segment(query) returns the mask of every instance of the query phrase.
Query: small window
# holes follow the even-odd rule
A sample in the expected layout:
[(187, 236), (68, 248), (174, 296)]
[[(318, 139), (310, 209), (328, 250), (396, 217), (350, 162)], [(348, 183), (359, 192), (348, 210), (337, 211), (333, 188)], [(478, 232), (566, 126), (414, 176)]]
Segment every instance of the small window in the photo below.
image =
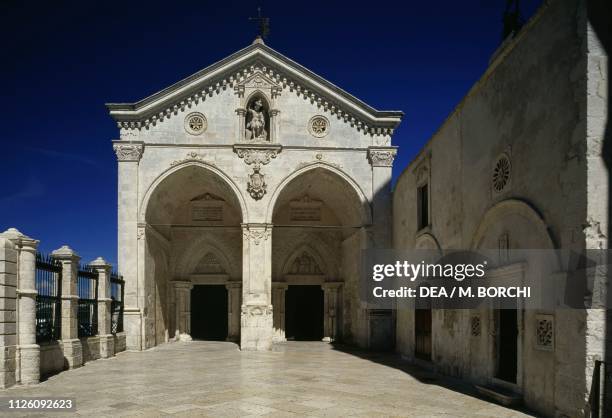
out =
[(428, 185), (424, 184), (417, 189), (417, 193), (418, 215), (418, 228), (419, 230), (425, 227), (429, 226), (429, 210), (428, 189)]

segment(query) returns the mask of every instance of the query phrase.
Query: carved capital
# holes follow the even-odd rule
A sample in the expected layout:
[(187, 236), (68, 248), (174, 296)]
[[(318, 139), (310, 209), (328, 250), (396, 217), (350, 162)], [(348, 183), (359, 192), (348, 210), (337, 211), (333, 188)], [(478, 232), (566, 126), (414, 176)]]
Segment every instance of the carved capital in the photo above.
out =
[(237, 84), (239, 85), (235, 85), (234, 88), (235, 94), (239, 97), (243, 97), (245, 92), (245, 88), (244, 84)]
[(114, 141), (113, 148), (116, 154), (118, 161), (133, 161), (138, 162), (141, 158), (144, 151), (144, 143), (138, 142)]
[(261, 241), (266, 241), (270, 238), (272, 230), (272, 225), (266, 224), (242, 224), (243, 238), (247, 241), (254, 243), (256, 245), (260, 245)]
[(239, 158), (243, 159), (247, 165), (254, 165), (257, 167), (268, 164), (273, 158), (274, 160), (283, 148), (279, 145), (268, 145), (264, 146), (246, 145), (234, 145), (234, 151), (238, 156)]
[(383, 147), (379, 148), (370, 147), (368, 150), (368, 159), (370, 163), (373, 167), (392, 167), (397, 152), (396, 148)]

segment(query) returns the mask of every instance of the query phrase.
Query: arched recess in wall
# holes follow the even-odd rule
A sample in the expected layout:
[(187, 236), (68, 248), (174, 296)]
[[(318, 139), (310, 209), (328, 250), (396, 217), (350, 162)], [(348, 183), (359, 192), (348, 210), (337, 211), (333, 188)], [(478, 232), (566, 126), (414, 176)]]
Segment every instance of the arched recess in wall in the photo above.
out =
[(423, 233), (416, 238), (415, 245), (415, 250), (436, 250), (441, 255), (441, 248), (436, 238), (432, 234), (428, 233)]
[[(339, 277), (339, 267), (337, 260), (340, 256), (335, 248), (328, 243), (319, 239), (317, 235), (310, 233), (300, 236), (291, 236), (284, 240), (282, 246), (276, 247), (275, 256), (273, 262), (273, 279), (279, 279), (287, 273), (293, 259), (303, 251), (309, 252), (319, 264), (327, 277)], [(317, 248), (315, 250), (315, 243)]]
[(471, 244), (471, 249), (499, 249), (500, 239), (504, 234), (508, 234), (511, 243), (510, 248), (519, 249), (554, 249), (555, 245), (544, 220), (540, 214), (526, 202), (516, 199), (509, 199), (497, 203), (486, 212), (474, 233)]
[[(290, 274), (326, 274), (327, 270), (327, 264), (317, 250), (308, 244), (302, 244), (294, 248), (284, 262), (281, 270), (283, 275)], [(303, 258), (309, 258), (312, 262), (312, 267), (319, 271), (309, 271), (305, 272), (299, 271), (295, 271), (296, 264), (299, 264)]]
[[(370, 202), (361, 188), (349, 175), (334, 165), (323, 162), (316, 162), (300, 168), (289, 175), (275, 188), (270, 198), (265, 217), (267, 223), (271, 223), (277, 210), (290, 199), (291, 190), (301, 190), (312, 197), (317, 198), (321, 195), (331, 205), (337, 208), (337, 212), (347, 216), (342, 216), (343, 225), (361, 226), (370, 225), (372, 221)], [(336, 194), (325, 194), (326, 186), (340, 192)]]
[(241, 277), (241, 272), (242, 256), (240, 252), (240, 248), (231, 248), (222, 242), (215, 242), (205, 236), (203, 236), (191, 242), (186, 249), (177, 260), (174, 271), (175, 277), (185, 277), (193, 273), (203, 257), (210, 253), (214, 255), (228, 275), (232, 278), (237, 278)]
[[(228, 196), (232, 206), (239, 208), (240, 217), (242, 222), (248, 222), (248, 214), (246, 202), (239, 188), (230, 177), (213, 165), (206, 162), (193, 160), (176, 164), (160, 173), (148, 187), (145, 193), (139, 208), (138, 217), (140, 223), (148, 222), (147, 218), (152, 216), (151, 201), (153, 197), (158, 196), (166, 183), (166, 190), (169, 188), (167, 184), (171, 182), (176, 183), (187, 178), (195, 172), (201, 173), (201, 177), (206, 177), (211, 179), (218, 186), (214, 188), (224, 191), (221, 193)], [(188, 186), (184, 184), (179, 188), (188, 193)]]

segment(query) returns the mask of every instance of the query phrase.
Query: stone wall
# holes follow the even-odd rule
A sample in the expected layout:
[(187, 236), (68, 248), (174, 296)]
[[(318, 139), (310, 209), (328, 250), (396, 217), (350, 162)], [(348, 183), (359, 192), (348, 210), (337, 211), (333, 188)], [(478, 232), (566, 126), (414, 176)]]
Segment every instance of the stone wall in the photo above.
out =
[[(53, 252), (51, 256), (60, 271), (46, 272), (43, 279), (37, 276), (37, 270), (41, 267), (37, 260), (38, 241), (28, 237), (13, 228), (0, 234), (0, 339), (0, 387), (4, 388), (19, 384), (27, 385), (38, 383), (41, 379), (64, 370), (82, 366), (85, 362), (113, 356), (117, 352), (125, 350), (125, 333), (111, 335), (111, 326), (110, 271), (111, 267), (101, 257), (88, 264), (97, 273), (98, 283), (97, 295), (98, 335), (79, 339), (77, 312), (77, 281), (80, 257), (68, 247), (64, 246)], [(55, 306), (61, 309), (61, 334), (58, 339), (39, 343), (40, 338), (37, 334), (37, 312), (38, 280), (46, 280), (53, 273), (61, 283), (60, 304)], [(43, 288), (48, 289), (52, 285), (45, 283)]]
[[(584, 1), (548, 1), (514, 39), (505, 43), (492, 60), (487, 70), (399, 178), (393, 196), (394, 245), (396, 249), (434, 248), (451, 249), (499, 248), (501, 238), (512, 248), (559, 248), (580, 251), (586, 248), (607, 248), (607, 179), (601, 157), (601, 145), (606, 112), (605, 79), (607, 60), (587, 24)], [(519, 321), (521, 347), (518, 388), (527, 405), (546, 415), (581, 416), (588, 395), (593, 357), (602, 353), (602, 311), (585, 311), (524, 311)], [(433, 311), (432, 362), (439, 371), (483, 384), (495, 383), (491, 359), (492, 318), (489, 311)], [(414, 359), (414, 311), (398, 311), (397, 316), (397, 350), (408, 359)], [(536, 315), (549, 314), (554, 320), (555, 347), (552, 351), (535, 350), (534, 343)], [(429, 186), (430, 225), (420, 229), (417, 225), (417, 188), (426, 182)], [(501, 189), (494, 179), (494, 169), (503, 159), (509, 163), (510, 177)], [(470, 320), (476, 314), (482, 322), (480, 337), (470, 335)]]

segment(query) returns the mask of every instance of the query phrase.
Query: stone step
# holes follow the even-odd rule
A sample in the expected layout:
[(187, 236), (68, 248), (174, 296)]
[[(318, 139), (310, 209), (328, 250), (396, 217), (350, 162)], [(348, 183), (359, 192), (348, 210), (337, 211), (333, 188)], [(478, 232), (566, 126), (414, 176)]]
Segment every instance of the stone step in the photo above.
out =
[(522, 395), (516, 393), (504, 388), (497, 386), (487, 386), (475, 385), (478, 392), (484, 396), (495, 401), (500, 404), (507, 406), (517, 406), (521, 404), (523, 400)]

